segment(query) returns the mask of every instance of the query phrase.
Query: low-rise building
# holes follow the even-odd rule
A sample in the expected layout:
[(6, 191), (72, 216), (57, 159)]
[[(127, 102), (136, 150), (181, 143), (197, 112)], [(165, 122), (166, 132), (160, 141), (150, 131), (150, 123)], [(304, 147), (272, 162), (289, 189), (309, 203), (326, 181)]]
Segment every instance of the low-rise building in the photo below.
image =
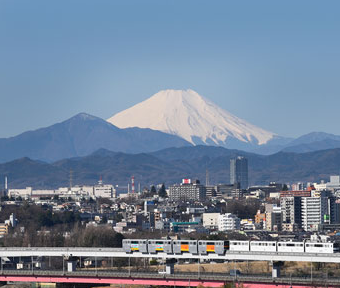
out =
[(203, 213), (203, 226), (208, 229), (211, 230), (217, 230), (219, 225), (219, 217), (220, 213)]
[(229, 231), (240, 230), (240, 219), (235, 215), (231, 213), (227, 213), (225, 214), (220, 214), (219, 216), (218, 223), (219, 221), (218, 230), (224, 232)]
[(8, 224), (6, 223), (0, 223), (0, 236), (1, 238), (8, 234)]

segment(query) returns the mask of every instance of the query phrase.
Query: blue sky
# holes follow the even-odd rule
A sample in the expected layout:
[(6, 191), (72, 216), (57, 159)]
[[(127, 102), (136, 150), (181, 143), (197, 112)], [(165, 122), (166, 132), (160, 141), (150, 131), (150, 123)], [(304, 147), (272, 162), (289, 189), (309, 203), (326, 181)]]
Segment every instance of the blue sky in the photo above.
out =
[(178, 1), (58, 0), (52, 1), (0, 0), (0, 137), (9, 137), (24, 131), (46, 126), (62, 121), (80, 112), (86, 112), (106, 119), (114, 114), (143, 100), (162, 89), (192, 89), (234, 114), (254, 124), (283, 136), (298, 136), (313, 131), (323, 131), (340, 135), (340, 78), (340, 30), (340, 1), (204, 1), (194, 0)]

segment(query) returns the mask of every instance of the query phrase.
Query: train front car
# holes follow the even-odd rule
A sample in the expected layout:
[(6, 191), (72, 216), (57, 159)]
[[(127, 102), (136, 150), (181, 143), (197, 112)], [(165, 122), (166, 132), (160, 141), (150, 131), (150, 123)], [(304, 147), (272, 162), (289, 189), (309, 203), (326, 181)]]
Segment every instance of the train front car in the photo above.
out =
[(230, 240), (229, 245), (230, 246), (229, 250), (232, 251), (250, 251), (250, 241), (234, 240)]
[(173, 253), (172, 246), (172, 240), (148, 240), (148, 249), (149, 253), (154, 254), (158, 253), (159, 252), (164, 252), (168, 254), (172, 254)]
[(145, 239), (123, 239), (123, 251), (127, 253), (139, 252), (144, 253), (148, 253), (147, 244), (147, 240)]
[(209, 241), (201, 240), (199, 241), (198, 242), (198, 252), (199, 254), (203, 254), (214, 253), (220, 255), (224, 255), (225, 253), (229, 248), (229, 241), (222, 241), (224, 240), (218, 241)]
[(277, 243), (277, 251), (279, 252), (300, 253), (304, 253), (304, 242), (300, 242), (286, 241), (280, 241), (278, 242)]
[(189, 253), (194, 254), (198, 254), (197, 241), (198, 240), (173, 240), (173, 253), (176, 254)]
[(273, 241), (250, 241), (250, 251), (259, 252), (276, 252), (277, 250), (277, 242)]
[(305, 252), (308, 253), (323, 253), (327, 254), (338, 253), (339, 251), (339, 244), (338, 242), (332, 243), (334, 242), (311, 242), (307, 241), (306, 243), (305, 241)]

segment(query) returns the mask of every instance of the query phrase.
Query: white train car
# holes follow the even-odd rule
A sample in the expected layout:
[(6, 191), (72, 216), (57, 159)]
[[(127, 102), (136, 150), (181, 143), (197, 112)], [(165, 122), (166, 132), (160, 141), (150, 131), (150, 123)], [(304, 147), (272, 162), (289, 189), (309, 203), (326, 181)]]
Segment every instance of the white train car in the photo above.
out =
[(305, 245), (304, 247), (304, 242), (300, 242), (286, 241), (287, 242), (280, 241), (282, 242), (277, 242), (277, 251), (279, 252), (296, 253), (304, 253)]
[(259, 252), (276, 252), (277, 250), (277, 242), (275, 241), (250, 241), (250, 251)]
[(229, 250), (232, 251), (250, 251), (250, 245), (249, 247), (250, 241), (235, 240), (231, 240), (230, 242), (229, 240)]
[(305, 242), (305, 252), (308, 253), (328, 253), (330, 254), (339, 252), (339, 243), (337, 242), (331, 243), (333, 242)]

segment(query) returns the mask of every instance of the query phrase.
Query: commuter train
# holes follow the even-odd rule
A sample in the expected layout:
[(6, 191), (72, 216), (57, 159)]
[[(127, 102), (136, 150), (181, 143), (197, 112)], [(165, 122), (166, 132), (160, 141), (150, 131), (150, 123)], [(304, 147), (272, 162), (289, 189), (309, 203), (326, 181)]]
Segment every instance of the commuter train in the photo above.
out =
[(137, 252), (155, 254), (159, 252), (170, 254), (183, 254), (185, 253), (205, 255), (211, 253), (221, 255), (225, 255), (228, 251), (235, 252), (245, 252), (249, 251), (260, 252), (271, 252), (294, 253), (336, 253), (340, 252), (340, 246), (338, 242), (315, 242), (305, 241), (301, 242), (285, 241), (249, 241), (233, 240), (227, 241), (219, 240), (215, 241), (197, 240), (168, 240), (146, 239), (123, 239), (123, 248), (124, 252), (129, 253)]

